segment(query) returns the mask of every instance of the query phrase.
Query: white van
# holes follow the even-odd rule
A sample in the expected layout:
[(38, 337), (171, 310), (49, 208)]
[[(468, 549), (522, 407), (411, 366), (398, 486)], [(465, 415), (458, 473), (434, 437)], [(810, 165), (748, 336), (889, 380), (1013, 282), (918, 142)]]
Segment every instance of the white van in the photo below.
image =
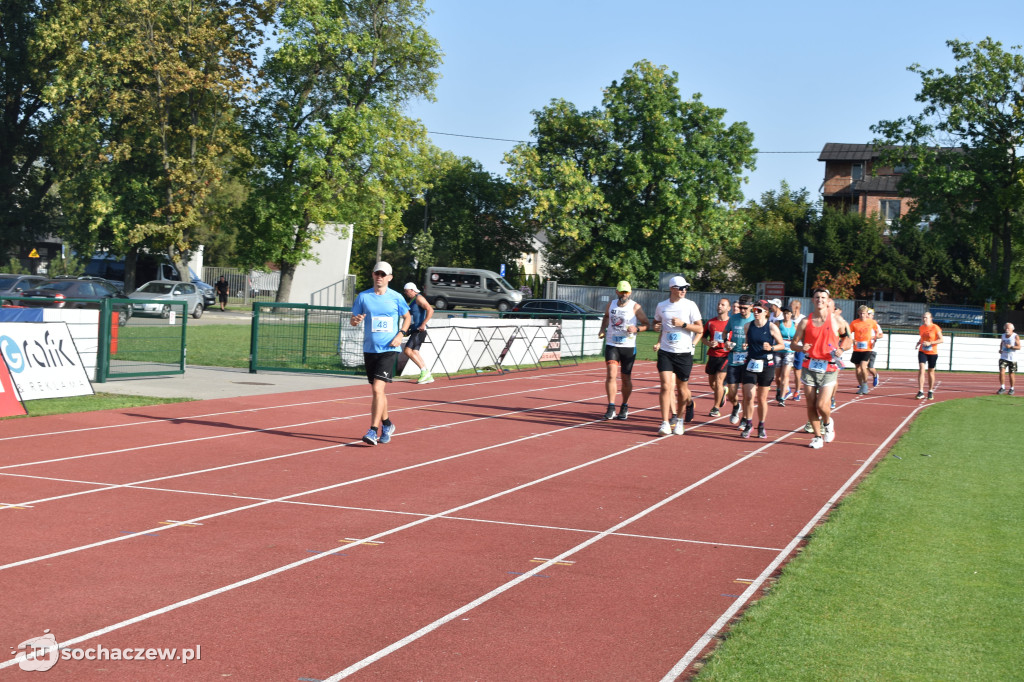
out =
[(424, 295), (430, 304), (440, 310), (452, 308), (458, 305), (473, 307), (492, 307), (504, 313), (522, 300), (522, 293), (514, 288), (498, 274), (488, 270), (464, 268), (432, 267), (427, 269)]

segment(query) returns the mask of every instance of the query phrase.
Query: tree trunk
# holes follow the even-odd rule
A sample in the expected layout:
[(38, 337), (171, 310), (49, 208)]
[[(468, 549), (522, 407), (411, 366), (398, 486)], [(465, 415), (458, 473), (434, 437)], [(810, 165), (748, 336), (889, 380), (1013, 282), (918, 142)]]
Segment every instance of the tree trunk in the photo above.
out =
[(127, 253), (125, 258), (124, 281), (124, 292), (128, 295), (136, 290), (136, 270), (138, 259), (139, 246), (133, 246)]
[(290, 292), (294, 276), (296, 270), (296, 266), (289, 264), (279, 263), (280, 271), (280, 276), (279, 285), (275, 301), (279, 303), (289, 302)]

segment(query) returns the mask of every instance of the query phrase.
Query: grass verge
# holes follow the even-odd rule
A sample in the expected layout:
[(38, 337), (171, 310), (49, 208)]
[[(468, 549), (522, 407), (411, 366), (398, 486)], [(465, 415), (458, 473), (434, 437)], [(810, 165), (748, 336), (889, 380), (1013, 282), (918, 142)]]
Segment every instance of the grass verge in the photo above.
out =
[(1019, 435), (1024, 400), (991, 397), (942, 402), (926, 409), (867, 479), (833, 511), (828, 523), (818, 527), (804, 551), (788, 565), (768, 595), (751, 606), (704, 665), (697, 680), (799, 680), (1022, 679), (1021, 653), (1024, 649), (1024, 511), (1024, 467), (1020, 466)]
[[(117, 409), (169, 403), (186, 402), (190, 400), (186, 398), (158, 398), (112, 394), (108, 393), (98, 393), (91, 395), (24, 401), (28, 416), (41, 416), (112, 409)], [(0, 418), (1, 419), (17, 419), (21, 417)]]

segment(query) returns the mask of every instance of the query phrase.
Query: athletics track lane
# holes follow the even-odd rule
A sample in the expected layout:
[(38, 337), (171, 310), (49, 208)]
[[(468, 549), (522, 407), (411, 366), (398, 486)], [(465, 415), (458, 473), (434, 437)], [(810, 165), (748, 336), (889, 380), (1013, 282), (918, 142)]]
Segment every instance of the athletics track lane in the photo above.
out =
[[(5, 570), (19, 586), (18, 604), (5, 604), (7, 638), (14, 643), (50, 627), (64, 640), (308, 557), (309, 563), (91, 639), (106, 646), (203, 644), (203, 661), (189, 663), (189, 679), (211, 679), (227, 673), (243, 679), (319, 679), (335, 673), (515, 579), (519, 583), (366, 667), (357, 676), (386, 679), (506, 679), (520, 677), (654, 678), (667, 672), (806, 523), (917, 404), (906, 381), (843, 405), (837, 413), (839, 439), (821, 451), (809, 451), (803, 433), (774, 444), (740, 439), (724, 420), (694, 428), (683, 438), (654, 439), (654, 410), (641, 411), (625, 423), (587, 423), (603, 406), (600, 366), (579, 372), (534, 372), (514, 381), (442, 382), (431, 392), (394, 386), (391, 405), (401, 432), (389, 446), (348, 446), (202, 474), (189, 474), (196, 462), (176, 460), (179, 449), (159, 447), (160, 437), (182, 440), (182, 432), (221, 424), (224, 431), (250, 430), (227, 454), (232, 462), (265, 454), (296, 439), (357, 440), (365, 423), (358, 400), (334, 400), (321, 412), (307, 404), (289, 416), (272, 407), (262, 419), (265, 429), (331, 417), (353, 404), (349, 422), (326, 421), (295, 439), (254, 431), (246, 416), (178, 420), (176, 431), (135, 443), (161, 473), (179, 466), (175, 487), (204, 495), (160, 492), (121, 488), (0, 512), (19, 516), (18, 550), (52, 551), (54, 524), (72, 529), (59, 548), (69, 548), (95, 525), (94, 539), (113, 535), (117, 508), (137, 527), (245, 506), (234, 495), (296, 497), (205, 520)], [(123, 662), (112, 679), (138, 677), (140, 665), (148, 679), (181, 679), (180, 668)], [(803, 423), (803, 409), (776, 408), (770, 413), (773, 440)], [(377, 535), (383, 544), (349, 546), (341, 556), (316, 556), (346, 540)], [(93, 463), (92, 481), (108, 481), (113, 469), (104, 465), (114, 454), (73, 460)], [(634, 410), (656, 404), (650, 376), (639, 380)], [(87, 680), (98, 668), (70, 661), (51, 670)], [(572, 556), (527, 579), (520, 575), (585, 542)], [(37, 453), (62, 450), (57, 437), (36, 444)], [(109, 497), (107, 517), (82, 501)], [(175, 414), (174, 405), (144, 411), (150, 419)], [(844, 430), (844, 423), (870, 424), (871, 436)], [(0, 468), (5, 502), (10, 499), (10, 469)], [(16, 467), (19, 475), (56, 466), (51, 464)], [(309, 495), (296, 493), (370, 477)], [(638, 514), (616, 534), (598, 535)], [(460, 506), (451, 519), (427, 517)], [(211, 414), (212, 401), (186, 415)], [(535, 388), (530, 394), (507, 389), (525, 384)], [(282, 462), (303, 475), (283, 476)], [(254, 449), (248, 438), (273, 440)]]

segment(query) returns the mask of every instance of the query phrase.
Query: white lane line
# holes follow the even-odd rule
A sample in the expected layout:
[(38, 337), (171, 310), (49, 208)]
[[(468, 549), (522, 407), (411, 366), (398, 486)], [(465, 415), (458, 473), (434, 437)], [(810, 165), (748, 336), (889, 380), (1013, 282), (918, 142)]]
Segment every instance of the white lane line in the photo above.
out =
[(700, 653), (708, 645), (767, 580), (849, 488), (861, 477), (870, 464), (900, 432), (904, 427), (925, 405), (919, 405), (894, 429), (863, 464), (840, 487), (776, 557), (751, 584), (692, 646), (686, 653), (662, 678), (662, 682), (670, 682), (675, 680), (686, 671)]
[[(707, 482), (736, 467), (785, 438), (784, 436), (709, 474), (703, 478), (681, 489), (662, 500), (567, 550), (442, 617), (370, 655), (339, 672), (327, 678), (322, 682), (334, 682), (345, 678), (361, 670), (403, 647), (429, 634), (444, 625), (524, 582), (533, 576), (561, 562), (603, 539), (612, 535), (624, 527), (641, 519)], [(625, 452), (650, 445), (651, 441), (628, 448)], [(653, 443), (662, 442), (654, 439)], [(700, 428), (700, 424), (693, 429)]]
[[(154, 425), (175, 421), (190, 420), (283, 409), (357, 400), (363, 402), (367, 398), (363, 395), (325, 399), (324, 400), (272, 405), (262, 407), (185, 416), (152, 418), (142, 421), (55, 431), (51, 431), (0, 437), (0, 442), (14, 440), (50, 436), (58, 436), (70, 434), (149, 425)], [(508, 382), (518, 380), (528, 381), (546, 377), (552, 373), (546, 375), (520, 376), (479, 381), (475, 383), (459, 384), (459, 388), (473, 386), (488, 385), (498, 382)], [(388, 394), (394, 396), (402, 396), (422, 392), (443, 390), (452, 386), (442, 386), (430, 387), (418, 386), (412, 389), (398, 391)], [(597, 368), (590, 368), (559, 373), (559, 375), (591, 373)], [(133, 408), (121, 408), (125, 410), (135, 410), (144, 409), (142, 406)], [(347, 387), (338, 386), (337, 391)], [(329, 389), (311, 389), (315, 390), (331, 390)]]
[[(334, 444), (252, 460), (248, 460), (199, 470), (193, 470), (122, 484), (114, 484), (103, 482), (92, 483), (104, 487), (73, 492), (30, 501), (22, 504), (32, 504), (59, 500), (118, 489), (139, 487), (143, 484), (192, 476), (246, 466), (339, 448), (360, 445), (362, 440)], [(546, 406), (525, 409), (449, 422), (403, 432), (399, 435), (404, 436), (482, 421), (541, 411), (557, 407), (585, 402), (601, 396), (592, 396), (577, 400), (551, 404)], [(10, 473), (0, 471), (0, 477), (13, 476), (70, 482), (78, 482), (69, 480)], [(652, 390), (648, 388), (640, 388), (635, 391)]]
[[(635, 539), (712, 546), (727, 548), (777, 552), (782, 548), (715, 541), (626, 533), (615, 533), (614, 536)], [(549, 525), (458, 516), (446, 516), (447, 520), (463, 522), (488, 524), (533, 529), (585, 534), (593, 534), (600, 530), (555, 526)], [(280, 504), (348, 511), (365, 512), (402, 516), (424, 517), (432, 515), (426, 512), (415, 512), (402, 510), (362, 507), (295, 500), (282, 500)], [(272, 498), (165, 488), (132, 485), (124, 487), (132, 489), (192, 496), (206, 496), (254, 501), (273, 501)], [(77, 483), (89, 483), (89, 482), (10, 474), (19, 477)], [(637, 412), (658, 408), (640, 408)]]
[[(490, 495), (373, 535), (356, 542), (352, 542), (253, 576), (96, 630), (62, 642), (57, 646), (65, 648), (210, 598), (328, 557), (352, 547), (374, 541), (462, 510), (485, 503), (644, 447), (664, 442), (664, 439), (653, 439), (630, 447), (574, 466)], [(752, 454), (728, 465), (648, 509), (656, 509), (704, 482), (736, 466), (750, 457)], [(561, 428), (551, 432), (526, 437), (510, 443), (527, 441), (538, 437), (571, 430), (604, 420), (593, 421)], [(0, 663), (0, 669), (16, 664), (20, 661), (16, 658)], [(522, 576), (523, 579), (547, 567), (542, 564)], [(609, 534), (608, 530), (583, 544), (588, 545)], [(570, 554), (570, 550), (552, 561), (560, 561)], [(187, 520), (193, 523), (215, 515)], [(624, 526), (627, 521), (616, 525), (615, 529)], [(643, 512), (632, 518), (639, 518), (647, 512)], [(496, 446), (490, 446), (476, 451), (489, 449)], [(169, 527), (161, 526), (158, 531)], [(338, 486), (328, 486), (325, 490)], [(519, 584), (517, 580), (509, 584)], [(417, 468), (419, 464), (408, 468)], [(767, 443), (764, 448), (771, 447)]]
[[(164, 441), (125, 448), (43, 460), (0, 466), (0, 471), (44, 464), (49, 464), (114, 454), (119, 454), (161, 447), (179, 446), (185, 444), (220, 439), (231, 438), (300, 427), (366, 417), (366, 413), (343, 417), (333, 417), (305, 422), (254, 429), (246, 427), (233, 427), (241, 430), (230, 433), (173, 441)], [(391, 412), (401, 412), (434, 408), (465, 403), (537, 392), (545, 389), (531, 388), (529, 389), (463, 399), (393, 409)], [(583, 385), (599, 383), (599, 379), (559, 385), (566, 388)], [(175, 421), (182, 421), (188, 418), (176, 418)], [(330, 447), (336, 447), (342, 444), (334, 444)]]
[[(63, 550), (6, 564), (0, 566), (0, 571), (130, 539), (143, 535), (170, 529), (186, 523), (193, 523), (252, 509), (300, 497), (360, 483), (436, 464), (562, 432), (602, 422), (604, 419), (583, 422), (576, 424), (497, 443), (444, 457), (341, 482), (315, 489), (295, 493), (277, 498), (262, 500), (253, 504), (225, 510), (189, 519), (178, 524), (164, 525)], [(123, 488), (122, 484), (92, 491), (81, 491), (49, 499), (57, 499)], [(570, 401), (541, 408), (534, 408), (518, 411), (523, 413), (542, 410), (583, 401)], [(441, 428), (446, 428), (453, 424), (447, 424), (442, 426), (431, 426), (418, 431), (426, 431)], [(180, 477), (186, 474), (178, 474), (151, 480), (163, 480)], [(468, 421), (497, 418), (492, 416), (467, 420)], [(290, 455), (277, 456), (269, 459), (276, 459), (303, 453), (294, 453)], [(323, 450), (329, 448), (319, 448), (308, 452)], [(358, 440), (345, 445), (359, 444)], [(221, 468), (228, 468), (241, 465), (229, 465)]]

